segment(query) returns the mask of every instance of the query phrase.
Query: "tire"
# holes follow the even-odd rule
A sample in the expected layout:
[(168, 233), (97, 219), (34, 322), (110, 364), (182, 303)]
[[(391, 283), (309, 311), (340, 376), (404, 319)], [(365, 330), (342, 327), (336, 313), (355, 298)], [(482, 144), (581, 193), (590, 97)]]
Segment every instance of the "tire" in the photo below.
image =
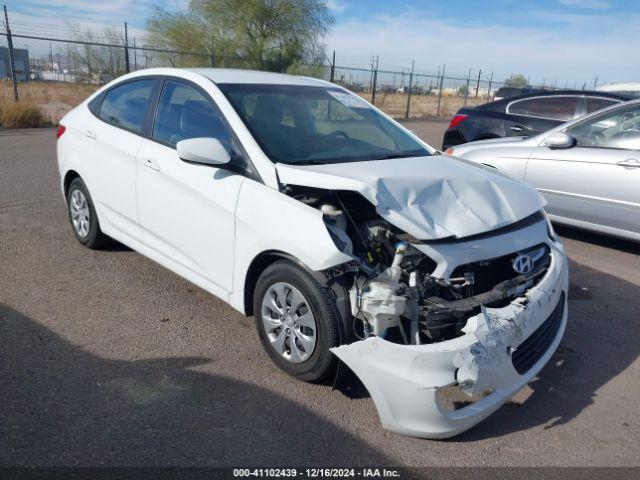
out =
[(80, 177), (76, 177), (70, 184), (67, 194), (67, 208), (72, 229), (76, 237), (80, 243), (91, 249), (97, 249), (109, 243), (110, 238), (101, 232), (95, 208), (90, 195), (86, 186)]
[[(253, 299), (254, 315), (257, 329), (264, 348), (274, 363), (288, 374), (302, 381), (317, 382), (324, 380), (335, 374), (338, 363), (337, 358), (330, 352), (330, 348), (340, 345), (339, 323), (340, 317), (329, 287), (322, 285), (308, 272), (291, 261), (279, 260), (267, 267), (257, 281)], [(307, 313), (303, 307), (294, 312), (295, 304), (299, 298), (295, 291), (302, 296), (313, 317), (315, 325), (315, 344), (310, 354), (301, 350), (307, 349), (311, 335)], [(286, 313), (286, 307), (289, 303), (292, 308), (290, 317), (280, 321), (281, 328), (286, 332), (287, 327), (292, 333), (284, 333), (285, 337), (283, 345), (278, 341), (282, 330), (277, 329), (278, 319), (278, 306)], [(284, 306), (278, 299), (275, 303), (270, 302), (275, 291), (287, 291), (286, 284), (291, 288)], [(295, 353), (291, 346), (292, 338), (295, 343)], [(263, 300), (269, 304), (269, 308), (263, 304)], [(289, 359), (286, 352), (288, 346)], [(302, 344), (301, 339), (307, 339)]]

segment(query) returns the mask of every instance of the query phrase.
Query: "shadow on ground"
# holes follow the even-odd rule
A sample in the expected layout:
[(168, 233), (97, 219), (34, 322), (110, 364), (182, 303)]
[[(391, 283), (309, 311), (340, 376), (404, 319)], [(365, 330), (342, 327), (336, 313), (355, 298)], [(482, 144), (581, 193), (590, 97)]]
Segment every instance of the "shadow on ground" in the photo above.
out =
[(209, 466), (251, 466), (319, 465), (390, 464), (384, 456), (304, 407), (256, 386), (227, 378), (198, 371), (199, 367), (209, 362), (208, 358), (166, 358), (151, 360), (127, 361), (99, 358), (72, 345), (51, 331), (8, 307), (0, 305), (0, 406), (0, 465), (111, 466), (125, 465), (146, 466), (188, 465)]

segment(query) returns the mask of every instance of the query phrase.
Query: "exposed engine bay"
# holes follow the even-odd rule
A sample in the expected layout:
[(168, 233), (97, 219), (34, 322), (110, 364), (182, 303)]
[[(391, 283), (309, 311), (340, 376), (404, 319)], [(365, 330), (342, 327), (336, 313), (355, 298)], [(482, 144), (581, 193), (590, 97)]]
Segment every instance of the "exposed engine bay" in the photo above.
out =
[[(443, 240), (419, 240), (400, 230), (381, 217), (371, 203), (357, 192), (328, 190), (317, 188), (288, 185), (282, 191), (305, 204), (321, 211), (328, 230), (336, 246), (353, 258), (352, 262), (324, 271), (329, 281), (341, 284), (348, 291), (353, 336), (362, 340), (372, 337), (380, 337), (397, 344), (420, 345), (453, 339), (464, 334), (462, 330), (469, 318), (479, 313), (483, 307), (497, 308), (505, 306), (536, 284), (543, 276), (550, 264), (550, 249), (545, 243), (504, 255), (458, 265), (445, 276), (437, 275), (437, 262), (416, 247), (422, 245), (435, 244)], [(504, 229), (517, 228), (543, 220), (543, 214), (538, 212)], [(449, 244), (456, 242), (456, 238), (444, 239)]]

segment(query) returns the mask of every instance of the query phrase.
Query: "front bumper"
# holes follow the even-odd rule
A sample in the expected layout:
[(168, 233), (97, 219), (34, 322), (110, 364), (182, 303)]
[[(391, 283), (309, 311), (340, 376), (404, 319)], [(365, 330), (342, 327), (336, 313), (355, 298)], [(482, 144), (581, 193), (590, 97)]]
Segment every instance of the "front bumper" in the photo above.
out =
[[(401, 345), (376, 337), (331, 349), (360, 379), (368, 390), (375, 404), (383, 427), (402, 434), (428, 438), (448, 438), (471, 428), (495, 411), (534, 377), (548, 361), (555, 351), (563, 335), (567, 320), (568, 265), (562, 246), (550, 241), (552, 260), (547, 272), (540, 282), (504, 308), (486, 308), (476, 316), (469, 318), (463, 330), (465, 334), (452, 340), (424, 345)], [(563, 302), (561, 319), (547, 348), (523, 374), (517, 372), (511, 355), (554, 313), (559, 302)], [(493, 391), (482, 399), (460, 409), (452, 411), (445, 410), (438, 400), (438, 390), (457, 385), (469, 394)]]

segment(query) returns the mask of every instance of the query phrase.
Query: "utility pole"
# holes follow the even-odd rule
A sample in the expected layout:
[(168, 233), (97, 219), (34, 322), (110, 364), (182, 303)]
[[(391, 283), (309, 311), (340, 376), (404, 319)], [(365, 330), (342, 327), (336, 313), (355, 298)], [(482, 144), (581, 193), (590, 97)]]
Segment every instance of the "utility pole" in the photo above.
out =
[(124, 22), (125, 45), (124, 47), (125, 49), (125, 69), (126, 73), (129, 73), (130, 71), (129, 50), (128, 49), (128, 29), (127, 22)]
[(10, 61), (10, 69), (13, 87), (14, 95), (14, 99), (17, 103), (18, 99), (17, 81), (15, 69), (15, 63), (13, 47), (12, 38), (6, 5), (4, 5), (4, 11), (6, 32), (7, 36), (8, 46)]
[(411, 71), (409, 79), (408, 94), (406, 108), (405, 118), (407, 119), (409, 118), (410, 110), (410, 106), (412, 90), (413, 80), (414, 70), (415, 64), (415, 60), (413, 60), (412, 63)]

